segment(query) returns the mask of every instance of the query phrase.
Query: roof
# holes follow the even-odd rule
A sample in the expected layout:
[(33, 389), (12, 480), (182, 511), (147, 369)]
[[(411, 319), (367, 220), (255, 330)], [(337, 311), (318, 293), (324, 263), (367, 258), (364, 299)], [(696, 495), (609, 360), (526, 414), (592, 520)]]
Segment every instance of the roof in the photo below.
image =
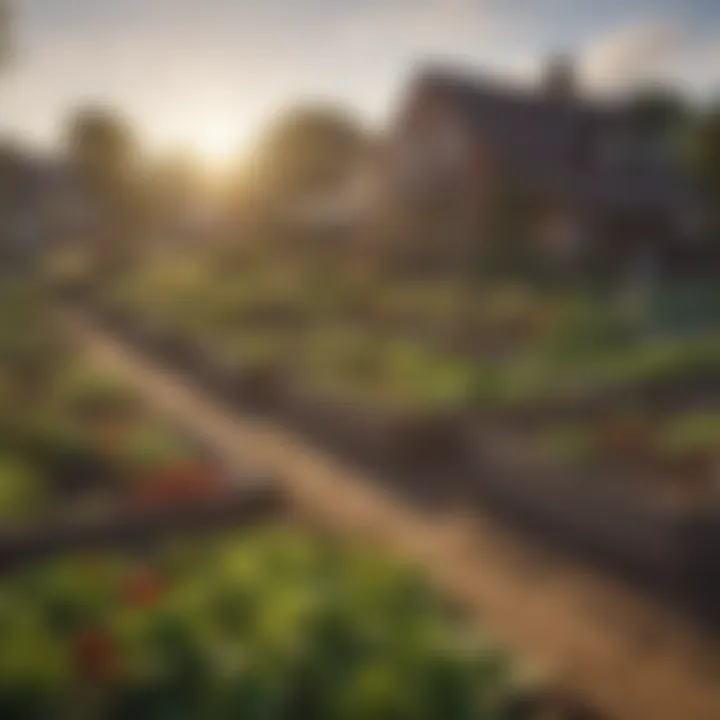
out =
[(449, 102), (480, 132), (491, 140), (488, 144), (494, 156), (512, 174), (550, 194), (573, 199), (589, 206), (667, 206), (690, 201), (692, 194), (688, 178), (670, 159), (666, 162), (638, 162), (632, 166), (612, 161), (613, 143), (643, 141), (630, 116), (621, 107), (595, 102), (572, 93), (566, 97), (550, 96), (539, 90), (526, 90), (500, 84), (453, 69), (433, 68), (421, 73), (415, 85), (415, 92), (428, 92)]

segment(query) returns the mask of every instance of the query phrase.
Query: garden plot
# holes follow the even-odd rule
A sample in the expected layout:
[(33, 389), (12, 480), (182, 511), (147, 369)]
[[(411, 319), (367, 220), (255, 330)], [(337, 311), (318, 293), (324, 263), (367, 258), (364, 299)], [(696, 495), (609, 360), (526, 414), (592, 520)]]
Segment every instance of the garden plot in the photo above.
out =
[[(706, 428), (717, 404), (720, 337), (703, 326), (687, 337), (665, 332), (640, 332), (631, 316), (576, 296), (505, 302), (478, 310), (465, 305), (463, 318), (443, 305), (435, 310), (458, 327), (472, 328), (484, 312), (514, 339), (499, 357), (450, 353), (448, 347), (391, 335), (384, 310), (390, 296), (404, 300), (394, 317), (402, 317), (408, 303), (419, 317), (430, 310), (410, 293), (371, 284), (348, 283), (344, 302), (335, 283), (322, 292), (297, 280), (267, 283), (261, 274), (234, 292), (211, 287), (209, 270), (185, 269), (162, 283), (150, 272), (143, 285), (124, 284), (121, 292), (104, 294), (100, 313), (138, 346), (182, 367), (226, 399), (282, 422), (359, 463), (383, 469), (390, 478), (409, 477), (408, 490), (424, 485), (494, 505), (571, 547), (588, 551), (674, 592), (704, 583), (712, 598), (717, 590), (718, 510), (713, 431)], [(275, 312), (271, 322), (228, 310), (237, 302), (246, 309), (255, 302), (272, 305), (273, 297), (289, 311), (292, 297), (305, 321)], [(363, 322), (342, 322), (361, 315)]]
[(4, 525), (0, 537), (0, 715), (8, 720), (47, 719), (72, 715), (104, 719), (173, 717), (222, 719), (258, 714), (268, 718), (377, 718), (455, 717), (534, 720), (549, 712), (570, 720), (574, 712), (564, 696), (544, 697), (539, 684), (522, 679), (519, 666), (495, 644), (469, 630), (469, 621), (437, 597), (416, 571), (356, 548), (317, 538), (311, 530), (268, 529), (240, 537), (169, 541), (167, 537), (199, 528), (215, 532), (223, 525), (261, 521), (274, 525), (272, 495), (247, 493), (238, 506), (232, 479), (203, 448), (150, 413), (127, 388), (79, 358), (45, 323), (40, 308), (27, 309), (31, 298), (13, 298), (24, 307), (23, 327), (32, 329), (18, 345), (18, 326), (1, 333), (4, 389), (0, 446), (5, 457), (2, 476)]
[(202, 542), (166, 544), (140, 558), (115, 552), (69, 557), (25, 569), (0, 580), (0, 714), (9, 720), (46, 719), (76, 714), (82, 708), (99, 720), (116, 718), (151, 719), (161, 717), (230, 719), (239, 717), (368, 719), (388, 716), (410, 720), (416, 717), (536, 720), (548, 712), (559, 718), (573, 718), (563, 701), (544, 699), (506, 654), (486, 638), (469, 633), (465, 619), (435, 595), (416, 571), (358, 548), (319, 541), (306, 534), (277, 529)]
[(271, 484), (249, 471), (245, 478), (231, 476), (200, 444), (148, 411), (129, 389), (82, 359), (58, 334), (37, 299), (25, 288), (3, 288), (2, 302), (14, 308), (14, 315), (6, 314), (0, 332), (0, 556), (3, 565), (25, 558), (82, 546), (152, 536), (156, 531), (179, 532), (207, 525), (214, 517), (228, 525), (233, 516), (223, 508), (231, 506), (239, 519), (250, 515), (243, 508), (271, 506)]

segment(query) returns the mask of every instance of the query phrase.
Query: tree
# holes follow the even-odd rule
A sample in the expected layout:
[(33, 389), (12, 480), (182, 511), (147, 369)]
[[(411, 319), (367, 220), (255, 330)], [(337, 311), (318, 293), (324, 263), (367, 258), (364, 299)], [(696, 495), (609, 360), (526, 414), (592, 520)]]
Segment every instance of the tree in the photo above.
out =
[(691, 166), (701, 186), (711, 200), (720, 201), (720, 101), (718, 101), (699, 117), (692, 132), (689, 143), (689, 154)]
[(137, 159), (137, 149), (135, 140), (128, 124), (116, 113), (105, 108), (94, 107), (78, 110), (70, 120), (67, 132), (66, 145), (70, 161), (83, 177), (96, 185), (111, 191), (124, 183), (132, 172)]
[(91, 240), (94, 245), (99, 269), (111, 270), (125, 262), (131, 255), (145, 211), (145, 200), (142, 194), (138, 169), (139, 159), (138, 147), (130, 126), (117, 112), (101, 107), (88, 107), (75, 111), (67, 125), (65, 141), (66, 154), (75, 184), (85, 204), (96, 219)]
[(662, 86), (649, 86), (638, 91), (628, 100), (626, 109), (638, 130), (647, 136), (678, 147), (692, 117), (692, 111), (685, 97), (678, 91), (670, 87)]
[(13, 57), (15, 50), (14, 23), (14, 17), (11, 5), (9, 0), (0, 0), (0, 66), (6, 65)]
[(291, 197), (304, 193), (313, 193), (331, 188), (344, 179), (353, 169), (365, 146), (365, 136), (358, 122), (349, 114), (340, 109), (330, 106), (306, 106), (291, 109), (270, 128), (260, 142), (252, 167), (255, 182), (272, 195)]

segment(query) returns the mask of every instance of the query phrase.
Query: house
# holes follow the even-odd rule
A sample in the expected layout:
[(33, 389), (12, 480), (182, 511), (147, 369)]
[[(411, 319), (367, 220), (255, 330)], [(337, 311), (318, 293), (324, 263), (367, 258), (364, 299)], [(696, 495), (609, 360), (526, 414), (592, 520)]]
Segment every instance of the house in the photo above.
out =
[(630, 263), (645, 271), (665, 259), (680, 254), (696, 240), (700, 209), (690, 184), (664, 142), (643, 132), (634, 117), (621, 106), (590, 101), (579, 92), (571, 60), (557, 59), (549, 63), (540, 86), (533, 90), (514, 89), (453, 70), (434, 68), (420, 72), (410, 86), (390, 136), (386, 168), (388, 208), (414, 225), (397, 234), (408, 242), (395, 247), (400, 256), (405, 252), (434, 266), (474, 262), (479, 252), (520, 241), (562, 263), (590, 263), (599, 267)]

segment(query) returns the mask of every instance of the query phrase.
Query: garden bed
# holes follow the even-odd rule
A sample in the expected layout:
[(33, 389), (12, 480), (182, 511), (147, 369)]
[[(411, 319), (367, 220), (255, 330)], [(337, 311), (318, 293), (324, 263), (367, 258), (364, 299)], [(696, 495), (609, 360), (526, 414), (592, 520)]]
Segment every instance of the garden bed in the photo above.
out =
[[(496, 508), (571, 549), (581, 551), (677, 595), (697, 584), (716, 585), (718, 496), (714, 475), (720, 463), (720, 428), (697, 447), (696, 429), (671, 429), (672, 419), (716, 411), (720, 397), (720, 340), (699, 322), (702, 308), (693, 310), (694, 333), (685, 336), (654, 318), (644, 323), (620, 304), (599, 302), (583, 292), (540, 293), (517, 287), (493, 288), (409, 283), (339, 270), (337, 277), (322, 277), (271, 258), (270, 262), (224, 271), (181, 263), (163, 270), (142, 267), (138, 283), (126, 277), (121, 285), (88, 298), (87, 310), (145, 353), (187, 373), (222, 401), (280, 422), (349, 460), (373, 468), (411, 493), (434, 501), (471, 498)], [(556, 450), (557, 438), (569, 428), (574, 436), (563, 451), (537, 456), (537, 445)], [(626, 417), (639, 411), (652, 418), (640, 431)], [(454, 344), (477, 345), (478, 353), (452, 354)], [(498, 452), (503, 434), (512, 437), (512, 451)]]
[(497, 645), (471, 630), (467, 617), (433, 593), (418, 571), (346, 543), (328, 544), (310, 534), (276, 528), (196, 542), (163, 544), (144, 554), (98, 551), (22, 567), (0, 579), (0, 639), (0, 715), (8, 720), (73, 716), (84, 710), (98, 720), (174, 717), (191, 719), (248, 717), (359, 720), (390, 716), (401, 720), (458, 718), (504, 720), (539, 720), (544, 717), (572, 720), (599, 717), (560, 693), (549, 693)]
[(0, 325), (0, 563), (9, 563), (30, 556), (83, 545), (147, 537), (156, 532), (202, 529), (215, 517), (220, 524), (230, 522), (234, 512), (242, 522), (244, 503), (249, 509), (268, 503), (274, 491), (271, 479), (262, 477), (249, 468), (243, 477), (228, 473), (202, 443), (150, 412), (128, 388), (83, 359), (58, 333), (41, 302), (30, 288), (1, 286), (0, 302), (13, 305), (14, 315), (5, 317)]
[(472, 487), (478, 498), (496, 508), (522, 525), (543, 535), (556, 545), (588, 556), (605, 567), (646, 586), (666, 598), (682, 604), (713, 624), (720, 621), (717, 610), (720, 593), (720, 515), (715, 508), (704, 503), (663, 499), (638, 487), (633, 473), (621, 469), (611, 473), (602, 468), (562, 469), (529, 460), (521, 438), (494, 437), (486, 431), (468, 437)]
[[(713, 496), (701, 494), (692, 501), (667, 502), (651, 483), (643, 485), (637, 482), (628, 463), (601, 471), (519, 461), (531, 455), (527, 432), (518, 435), (513, 452), (497, 452), (500, 442), (487, 417), (442, 406), (402, 407), (374, 402), (371, 397), (360, 398), (311, 388), (301, 377), (290, 383), (286, 377), (277, 385), (272, 402), (259, 403), (241, 369), (224, 368), (218, 373), (205, 360), (201, 383), (245, 411), (261, 412), (305, 435), (332, 451), (383, 473), (391, 482), (401, 482), (409, 492), (429, 491), (435, 502), (447, 496), (480, 502), (567, 550), (580, 553), (686, 607), (704, 619), (718, 622), (717, 606), (720, 599), (720, 517)], [(140, 350), (148, 351), (146, 338), (126, 334)], [(177, 367), (197, 375), (197, 361), (187, 364), (179, 358)]]
[(174, 539), (205, 534), (215, 534), (222, 531), (272, 522), (286, 515), (282, 497), (274, 486), (266, 482), (251, 485), (245, 484), (232, 487), (204, 498), (196, 499), (192, 503), (182, 502), (169, 503), (152, 508), (117, 507), (86, 518), (60, 517), (39, 524), (27, 523), (22, 527), (0, 531), (0, 572), (31, 562), (78, 552), (123, 549), (146, 552), (150, 546)]
[[(0, 408), (0, 448), (14, 457), (2, 479), (5, 521), (0, 531), (0, 714), (6, 720), (47, 719), (74, 715), (105, 720), (173, 717), (222, 719), (261, 713), (267, 718), (376, 718), (455, 717), (536, 720), (551, 712), (563, 720), (585, 717), (563, 693), (546, 693), (541, 683), (524, 680), (517, 664), (496, 646), (470, 631), (469, 619), (434, 595), (417, 572), (359, 549), (316, 538), (311, 529), (299, 532), (276, 528), (236, 539), (186, 537), (289, 519), (276, 485), (258, 476), (233, 477), (204, 446), (151, 414), (127, 388), (81, 360), (35, 315), (29, 345), (15, 346), (15, 333), (0, 329), (3, 404)], [(166, 361), (170, 358), (191, 369), (153, 335), (140, 330), (132, 340)], [(22, 505), (8, 505), (8, 487), (26, 493), (30, 487), (57, 490), (42, 506), (26, 494)]]

